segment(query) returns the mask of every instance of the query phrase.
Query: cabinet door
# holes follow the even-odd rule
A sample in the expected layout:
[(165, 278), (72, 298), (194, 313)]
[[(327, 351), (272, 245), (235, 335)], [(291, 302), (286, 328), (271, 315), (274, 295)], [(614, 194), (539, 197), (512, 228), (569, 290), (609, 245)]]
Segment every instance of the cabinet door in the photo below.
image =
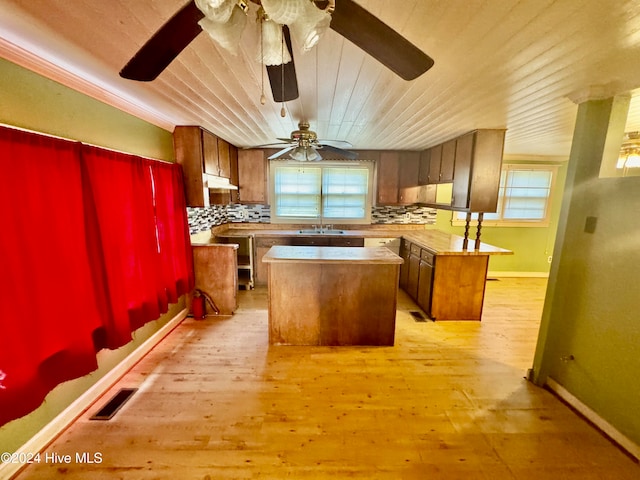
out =
[(419, 255), (415, 255), (414, 253), (410, 253), (409, 260), (409, 268), (407, 284), (407, 288), (406, 290), (410, 297), (415, 300), (417, 299), (419, 278), (419, 269), (420, 259)]
[[(230, 164), (230, 183), (233, 185), (238, 186), (239, 175), (238, 174), (238, 150), (236, 146), (230, 144), (229, 148)], [(238, 190), (230, 190), (230, 203), (238, 203)]]
[(427, 149), (420, 153), (419, 169), (418, 180), (418, 185), (421, 186), (429, 184), (429, 178), (430, 158), (431, 150)]
[(419, 279), (416, 303), (424, 310), (427, 315), (431, 316), (431, 295), (433, 280), (433, 272), (434, 268), (428, 261), (421, 259), (419, 263)]
[(455, 138), (443, 144), (439, 178), (439, 183), (449, 183), (453, 181), (454, 177), (456, 142)]
[(477, 130), (474, 151), (473, 167), (471, 173), (470, 189), (468, 205), (470, 212), (495, 212), (497, 208), (504, 144), (505, 130)]
[(229, 143), (219, 137), (217, 140), (218, 158), (219, 176), (226, 178), (230, 178), (231, 171), (230, 154), (230, 147)]
[(208, 189), (205, 188), (203, 182), (203, 167), (202, 132), (199, 127), (191, 126), (176, 126), (173, 135), (176, 162), (182, 165), (184, 178), (186, 202), (187, 206), (198, 207), (202, 207), (209, 206), (209, 200)]
[(439, 183), (440, 177), (440, 171), (442, 152), (442, 145), (438, 145), (431, 148), (430, 151), (430, 157), (428, 179), (428, 184), (435, 184)]
[(217, 137), (207, 131), (201, 130), (202, 140), (203, 159), (204, 167), (204, 173), (219, 176), (220, 174), (219, 166), (218, 145)]
[(403, 261), (400, 267), (400, 272), (399, 285), (403, 290), (407, 291), (408, 282), (409, 266), (410, 247), (410, 243), (403, 239), (401, 242), (401, 245), (399, 253)]
[(381, 152), (377, 167), (377, 190), (376, 203), (379, 205), (393, 205), (398, 203), (399, 174), (399, 156), (398, 152)]
[(401, 152), (399, 164), (399, 182), (398, 203), (405, 205), (415, 204), (418, 200), (419, 189), (418, 182), (420, 163), (420, 152)]
[(475, 132), (470, 132), (457, 139), (455, 166), (455, 177), (453, 183), (452, 199), (451, 203), (453, 207), (464, 209), (468, 208), (469, 193)]
[(267, 161), (262, 150), (255, 149), (253, 150), (238, 150), (238, 174), (239, 190), (238, 194), (240, 203), (267, 203)]

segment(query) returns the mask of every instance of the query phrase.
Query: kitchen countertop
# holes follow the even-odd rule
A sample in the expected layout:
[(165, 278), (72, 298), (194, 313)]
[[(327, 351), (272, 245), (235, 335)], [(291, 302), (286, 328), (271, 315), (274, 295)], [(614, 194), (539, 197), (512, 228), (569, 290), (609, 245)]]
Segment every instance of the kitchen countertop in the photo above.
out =
[[(438, 255), (511, 255), (512, 251), (481, 242), (478, 249), (475, 249), (475, 241), (473, 237), (469, 238), (466, 248), (464, 248), (464, 240), (462, 236), (455, 235), (433, 229), (415, 228), (394, 226), (395, 228), (386, 229), (382, 227), (354, 229), (346, 229), (339, 227), (345, 233), (335, 234), (328, 234), (300, 233), (299, 229), (289, 229), (269, 228), (265, 225), (257, 228), (251, 228), (245, 224), (241, 227), (230, 226), (214, 233), (215, 236), (227, 238), (252, 236), (257, 237), (287, 237), (296, 236), (303, 237), (316, 236), (372, 238), (395, 238), (402, 237), (409, 241), (429, 250)], [(349, 247), (336, 247), (340, 249)]]
[(342, 264), (346, 263), (361, 264), (399, 264), (403, 263), (403, 259), (385, 247), (327, 247), (305, 246), (272, 246), (262, 259), (267, 263), (320, 263), (325, 264), (338, 263)]

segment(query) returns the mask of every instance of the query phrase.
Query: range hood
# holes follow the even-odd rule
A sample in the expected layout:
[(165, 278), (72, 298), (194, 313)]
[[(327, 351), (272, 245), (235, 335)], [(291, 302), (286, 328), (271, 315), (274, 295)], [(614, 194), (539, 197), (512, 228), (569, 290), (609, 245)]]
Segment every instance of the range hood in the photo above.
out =
[(228, 178), (221, 177), (208, 174), (204, 173), (203, 176), (203, 183), (205, 188), (213, 189), (236, 190), (239, 188), (236, 186), (231, 184)]

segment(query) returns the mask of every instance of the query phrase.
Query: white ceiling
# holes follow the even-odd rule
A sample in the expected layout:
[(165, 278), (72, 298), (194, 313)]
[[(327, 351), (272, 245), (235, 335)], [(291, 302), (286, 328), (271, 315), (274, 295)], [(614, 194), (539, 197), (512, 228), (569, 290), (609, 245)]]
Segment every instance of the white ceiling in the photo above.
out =
[(281, 119), (279, 105), (272, 102), (266, 77), (267, 105), (259, 104), (263, 69), (258, 62), (257, 28), (251, 18), (244, 33), (239, 56), (233, 56), (216, 47), (205, 33), (200, 34), (154, 82), (140, 83), (119, 78), (118, 72), (144, 43), (187, 0), (0, 0), (0, 55), (114, 105), (169, 130), (180, 124), (198, 124), (240, 147), (273, 142), (276, 137), (288, 136), (300, 120), (308, 120), (320, 138), (346, 140), (361, 149), (422, 149), (477, 128), (507, 128), (505, 154), (568, 157), (577, 108), (572, 99), (629, 92), (634, 93), (626, 131), (640, 130), (640, 83), (640, 0), (357, 0), (360, 4), (436, 60), (433, 68), (414, 81), (406, 82), (333, 31), (329, 31), (316, 49), (306, 54), (294, 50), (301, 98), (286, 104), (287, 116)]

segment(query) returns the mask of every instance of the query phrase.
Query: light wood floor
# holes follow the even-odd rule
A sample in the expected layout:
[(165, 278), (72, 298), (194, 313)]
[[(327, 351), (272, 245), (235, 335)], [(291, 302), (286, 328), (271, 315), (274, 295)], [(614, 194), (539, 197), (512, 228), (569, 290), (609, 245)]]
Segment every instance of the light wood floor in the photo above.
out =
[[(418, 308), (401, 292), (395, 346), (370, 348), (334, 347), (268, 347), (267, 338), (266, 290), (240, 291), (240, 309), (232, 318), (187, 319), (116, 386), (46, 450), (75, 457), (76, 452), (102, 453), (102, 464), (32, 465), (18, 479), (264, 479), (495, 479), (639, 479), (640, 467), (550, 393), (527, 382), (523, 378), (532, 361), (545, 288), (545, 279), (503, 279), (488, 282), (483, 322), (416, 322), (408, 312)], [(123, 386), (141, 388), (111, 421), (88, 421), (88, 417), (116, 391)]]

